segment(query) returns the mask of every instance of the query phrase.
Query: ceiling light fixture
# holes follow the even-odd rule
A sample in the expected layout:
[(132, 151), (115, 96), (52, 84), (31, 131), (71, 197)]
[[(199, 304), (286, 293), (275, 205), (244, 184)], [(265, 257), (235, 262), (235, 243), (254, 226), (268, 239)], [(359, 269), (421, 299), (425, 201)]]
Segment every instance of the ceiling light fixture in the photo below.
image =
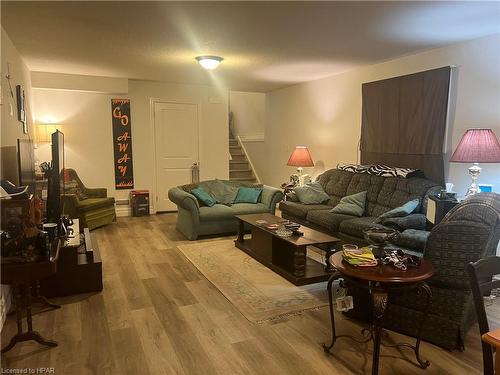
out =
[(217, 68), (220, 63), (224, 60), (222, 57), (216, 56), (209, 56), (205, 55), (203, 56), (199, 56), (195, 57), (195, 58), (201, 66), (205, 69), (209, 70), (213, 70)]

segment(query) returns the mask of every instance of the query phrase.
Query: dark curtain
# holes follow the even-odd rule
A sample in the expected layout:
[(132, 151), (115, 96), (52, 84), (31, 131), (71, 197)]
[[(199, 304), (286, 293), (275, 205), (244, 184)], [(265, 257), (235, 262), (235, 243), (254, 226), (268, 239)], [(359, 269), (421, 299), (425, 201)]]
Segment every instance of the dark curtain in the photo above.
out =
[(449, 88), (451, 67), (444, 67), (438, 69), (362, 84), (362, 103), (361, 164), (385, 164), (389, 166), (411, 168), (422, 170), (427, 178), (439, 183), (444, 184), (444, 158), (443, 147), (445, 140)]

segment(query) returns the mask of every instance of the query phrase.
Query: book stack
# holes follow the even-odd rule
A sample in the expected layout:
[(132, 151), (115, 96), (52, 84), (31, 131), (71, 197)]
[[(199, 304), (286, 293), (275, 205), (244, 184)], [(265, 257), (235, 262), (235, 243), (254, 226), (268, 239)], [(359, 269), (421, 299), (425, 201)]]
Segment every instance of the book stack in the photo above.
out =
[(374, 256), (371, 248), (367, 247), (364, 247), (360, 249), (343, 249), (343, 259), (351, 265), (356, 266), (376, 266), (378, 263)]

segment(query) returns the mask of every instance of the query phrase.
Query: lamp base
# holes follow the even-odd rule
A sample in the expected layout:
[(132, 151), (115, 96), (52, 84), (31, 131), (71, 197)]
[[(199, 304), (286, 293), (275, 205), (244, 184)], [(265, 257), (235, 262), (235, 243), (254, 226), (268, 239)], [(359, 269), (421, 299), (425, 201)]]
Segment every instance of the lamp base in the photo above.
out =
[(478, 186), (477, 181), (482, 169), (478, 165), (478, 163), (474, 163), (471, 167), (468, 168), (469, 173), (472, 179), (471, 184), (466, 193), (466, 197), (469, 196), (473, 195), (479, 192), (480, 191)]

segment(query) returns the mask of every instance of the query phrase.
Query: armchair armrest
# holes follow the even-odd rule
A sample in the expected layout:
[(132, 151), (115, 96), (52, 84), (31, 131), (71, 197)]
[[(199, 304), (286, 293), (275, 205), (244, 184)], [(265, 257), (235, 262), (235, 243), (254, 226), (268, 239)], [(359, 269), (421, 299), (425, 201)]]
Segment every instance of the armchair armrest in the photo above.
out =
[(198, 213), (200, 208), (198, 201), (195, 196), (177, 187), (173, 187), (168, 192), (168, 196), (170, 200), (178, 206), (183, 208), (192, 212)]
[(261, 202), (267, 206), (269, 208), (270, 212), (274, 213), (277, 203), (281, 201), (283, 198), (283, 194), (281, 190), (270, 186), (265, 185), (264, 184), (261, 198)]
[(71, 218), (77, 218), (79, 217), (78, 212), (79, 200), (76, 194), (62, 194), (61, 197), (63, 212), (64, 214), (69, 216)]
[(90, 198), (106, 198), (107, 196), (107, 189), (105, 188), (85, 188), (84, 190), (84, 194), (88, 196)]

